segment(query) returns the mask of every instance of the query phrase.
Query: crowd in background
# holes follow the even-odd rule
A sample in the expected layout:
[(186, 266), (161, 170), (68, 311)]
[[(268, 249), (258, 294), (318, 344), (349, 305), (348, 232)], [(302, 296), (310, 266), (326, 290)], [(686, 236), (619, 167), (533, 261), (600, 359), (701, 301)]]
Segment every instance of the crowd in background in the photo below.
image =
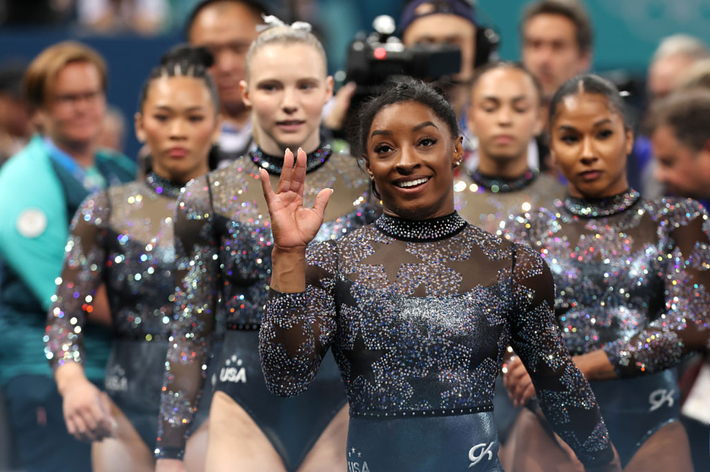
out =
[[(46, 358), (45, 315), (56, 299), (54, 295), (71, 218), (87, 194), (151, 173), (148, 146), (143, 138), (139, 154), (125, 157), (127, 137), (134, 133), (134, 116), (127, 116), (117, 104), (106, 104), (106, 95), (111, 80), (112, 63), (105, 64), (99, 54), (80, 45), (61, 53), (78, 56), (54, 67), (51, 58), (15, 60), (0, 65), (0, 167), (9, 175), (14, 157), (45, 154), (76, 162), (54, 165), (58, 179), (51, 170), (27, 165), (16, 175), (0, 180), (0, 242), (0, 258), (15, 268), (0, 274), (0, 378), (5, 412), (0, 417), (0, 470), (67, 470), (51, 463), (69, 455), (88, 455), (88, 449), (70, 444), (62, 417), (62, 399)], [(215, 63), (208, 67), (219, 99), (220, 135), (214, 139), (210, 167), (222, 168), (255, 147), (254, 118), (239, 83), (245, 79), (245, 57), (262, 21), (257, 1), (209, 0), (212, 10), (197, 0), (48, 0), (41, 2), (7, 1), (0, 8), (0, 26), (13, 28), (63, 26), (120, 37), (128, 32), (149, 36), (180, 32), (187, 43), (208, 49)], [(630, 84), (617, 68), (605, 75), (617, 83), (627, 104), (635, 138), (626, 166), (630, 185), (648, 199), (670, 195), (695, 198), (707, 208), (710, 203), (710, 46), (700, 39), (680, 31), (661, 40), (648, 63), (647, 76)], [(540, 124), (529, 123), (534, 136), (525, 143), (525, 169), (535, 170), (555, 185), (565, 182), (550, 154), (547, 127), (548, 106), (558, 88), (577, 75), (595, 71), (596, 39), (608, 32), (594, 26), (583, 2), (571, 0), (529, 1), (519, 14), (519, 61), (534, 78), (543, 109)], [(483, 168), (471, 97), (478, 70), (499, 58), (495, 44), (508, 38), (481, 37), (480, 30), (495, 34), (495, 17), (482, 20), (486, 2), (412, 0), (420, 5), (397, 18), (397, 33), (405, 46), (449, 44), (461, 49), (460, 70), (442, 83), (458, 118), (465, 151), (458, 177), (464, 190), (476, 184), (465, 176)], [(695, 470), (710, 470), (708, 451), (710, 415), (710, 365), (703, 356), (695, 356), (680, 368), (684, 424), (689, 435)], [(344, 149), (358, 149), (349, 132), (349, 111), (362, 89), (344, 79), (322, 111), (322, 135), (340, 141)], [(272, 1), (265, 6), (289, 19), (313, 22), (317, 32), (333, 29), (323, 21), (320, 10), (333, 12), (332, 2), (310, 0), (287, 2)], [(48, 206), (36, 199), (19, 196), (27, 187), (17, 176), (41, 183), (48, 195), (63, 195)], [(471, 221), (494, 233), (499, 222), (493, 209), (480, 221)], [(87, 369), (88, 380), (98, 386), (104, 381), (100, 365)], [(78, 143), (69, 157), (51, 142)], [(97, 325), (96, 343), (108, 343), (106, 330)], [(41, 237), (46, 245), (42, 251), (20, 240), (24, 237), (34, 243)], [(86, 70), (63, 68), (68, 64), (91, 64)], [(364, 11), (377, 11), (376, 2), (364, 2)], [(95, 324), (109, 323), (99, 312)], [(42, 319), (21, 320), (28, 312)], [(502, 176), (513, 167), (494, 169)], [(46, 217), (62, 212), (59, 222)], [(468, 214), (464, 217), (474, 220), (483, 212)], [(42, 429), (49, 421), (60, 429)], [(387, 4), (387, 13), (398, 10)], [(632, 86), (643, 82), (645, 89)]]

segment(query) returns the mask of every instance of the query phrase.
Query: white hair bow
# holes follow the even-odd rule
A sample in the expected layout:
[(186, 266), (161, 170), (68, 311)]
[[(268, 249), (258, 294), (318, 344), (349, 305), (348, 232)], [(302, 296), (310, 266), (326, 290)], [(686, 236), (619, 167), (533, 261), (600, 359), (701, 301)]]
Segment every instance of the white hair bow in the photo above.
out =
[(257, 31), (261, 33), (262, 32), (275, 27), (288, 26), (293, 29), (308, 32), (312, 32), (312, 27), (309, 23), (301, 21), (297, 21), (289, 25), (285, 23), (280, 19), (273, 15), (262, 15), (265, 24), (257, 25)]

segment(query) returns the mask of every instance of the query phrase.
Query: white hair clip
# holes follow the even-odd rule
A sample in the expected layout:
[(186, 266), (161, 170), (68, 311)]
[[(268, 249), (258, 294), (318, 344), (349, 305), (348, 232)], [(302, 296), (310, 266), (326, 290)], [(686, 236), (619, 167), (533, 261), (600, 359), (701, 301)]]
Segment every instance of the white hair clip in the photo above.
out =
[(312, 25), (309, 23), (301, 21), (297, 21), (291, 24), (291, 28), (302, 31), (307, 32), (311, 32), (312, 30)]
[(301, 31), (310, 32), (312, 31), (312, 27), (309, 23), (301, 21), (297, 21), (289, 25), (285, 23), (280, 19), (273, 15), (262, 15), (265, 24), (257, 25), (256, 30), (260, 33), (267, 30), (275, 27), (288, 26), (293, 29)]

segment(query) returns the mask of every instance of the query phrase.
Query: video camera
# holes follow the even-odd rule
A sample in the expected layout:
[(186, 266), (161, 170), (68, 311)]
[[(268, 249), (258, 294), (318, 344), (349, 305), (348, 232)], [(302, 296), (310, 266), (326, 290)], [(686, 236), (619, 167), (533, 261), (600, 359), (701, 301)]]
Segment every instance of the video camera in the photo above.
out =
[(459, 72), (461, 67), (461, 50), (458, 46), (446, 44), (438, 45), (416, 45), (406, 48), (401, 40), (393, 35), (396, 29), (394, 19), (386, 15), (380, 15), (373, 22), (374, 32), (369, 34), (362, 32), (357, 34), (349, 48), (346, 69), (346, 82), (355, 82), (357, 86), (345, 122), (349, 129), (361, 104), (369, 97), (383, 93), (387, 79), (399, 76), (409, 76), (429, 81), (442, 81), (447, 82), (449, 77)]
[(355, 82), (358, 86), (358, 91), (366, 95), (379, 94), (388, 78), (399, 76), (406, 76), (433, 81), (459, 73), (461, 66), (461, 49), (454, 45), (416, 45), (406, 48), (399, 38), (392, 36), (395, 30), (394, 20), (385, 14), (374, 19), (373, 26), (375, 31), (369, 34), (359, 33), (350, 45), (346, 69), (347, 80)]

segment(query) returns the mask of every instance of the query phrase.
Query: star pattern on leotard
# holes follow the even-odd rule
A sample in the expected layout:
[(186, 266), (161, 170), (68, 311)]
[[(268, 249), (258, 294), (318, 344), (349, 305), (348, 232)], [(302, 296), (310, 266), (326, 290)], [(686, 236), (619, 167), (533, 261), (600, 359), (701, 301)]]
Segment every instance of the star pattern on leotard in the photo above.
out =
[(361, 331), (355, 338), (352, 349), (343, 349), (342, 352), (347, 359), (350, 365), (350, 371), (349, 376), (350, 382), (356, 381), (358, 377), (362, 377), (372, 385), (376, 384), (374, 368), (373, 365), (380, 360), (383, 356), (387, 354), (388, 350), (384, 349), (371, 349), (366, 345), (363, 336)]
[(470, 291), (475, 285), (472, 277), (464, 278), (462, 274), (466, 273), (466, 268), (470, 266), (471, 263), (468, 257), (466, 260), (450, 260), (445, 262), (444, 265), (446, 268), (454, 272), (460, 280), (459, 286), (455, 288), (459, 289), (455, 291), (453, 286), (451, 289), (452, 292), (457, 291), (461, 293)]
[[(441, 402), (442, 394), (451, 388), (450, 382), (440, 380), (437, 370), (432, 367), (424, 377), (412, 376), (407, 377), (407, 381), (412, 388), (412, 394), (407, 401), (411, 405), (421, 405), (426, 403), (428, 407), (433, 407)], [(429, 404), (432, 399), (438, 402), (434, 405)]]
[[(407, 251), (407, 246), (400, 244), (388, 244), (375, 241), (371, 242), (374, 251), (372, 254), (364, 258), (360, 263), (364, 265), (381, 265), (386, 273), (389, 284), (396, 284), (398, 276), (403, 267), (409, 264), (422, 264), (423, 260)], [(392, 259), (400, 262), (398, 264), (391, 264)]]

